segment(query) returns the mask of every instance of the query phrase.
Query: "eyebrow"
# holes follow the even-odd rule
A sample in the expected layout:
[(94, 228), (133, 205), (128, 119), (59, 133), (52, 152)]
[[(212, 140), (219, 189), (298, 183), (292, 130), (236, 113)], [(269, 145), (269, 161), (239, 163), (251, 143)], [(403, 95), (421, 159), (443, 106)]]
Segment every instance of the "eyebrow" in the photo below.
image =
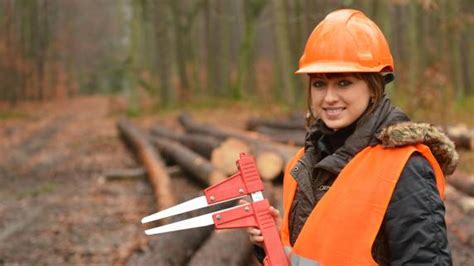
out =
[(320, 74), (310, 75), (310, 78), (313, 79), (319, 78), (320, 79), (332, 79), (343, 78), (352, 76), (352, 74), (348, 73), (331, 73), (327, 74)]

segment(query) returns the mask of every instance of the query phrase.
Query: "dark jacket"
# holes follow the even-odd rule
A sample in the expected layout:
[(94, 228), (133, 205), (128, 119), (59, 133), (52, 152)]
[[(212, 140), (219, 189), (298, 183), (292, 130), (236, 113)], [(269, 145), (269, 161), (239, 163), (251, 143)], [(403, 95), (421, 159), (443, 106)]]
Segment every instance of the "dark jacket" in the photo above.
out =
[[(334, 132), (326, 127), (321, 121), (317, 121), (308, 131), (306, 139), (305, 154), (290, 172), (299, 185), (290, 212), (289, 222), (290, 232), (290, 241), (293, 245), (311, 211), (330, 187), (343, 167), (360, 151), (370, 145), (382, 144), (386, 146), (400, 146), (422, 142), (428, 145), (446, 172), (452, 172), (457, 158), (454, 148), (447, 138), (434, 128), (426, 124), (417, 124), (409, 122), (407, 116), (392, 106), (388, 98), (384, 98), (377, 107), (374, 113), (364, 120), (357, 121), (348, 127)], [(437, 190), (433, 170), (425, 158), (415, 153), (408, 161), (400, 177), (390, 202), (383, 222), (372, 248), (372, 256), (381, 265), (423, 264), (430, 265), (451, 265), (451, 257), (448, 245), (444, 216), (445, 210)]]

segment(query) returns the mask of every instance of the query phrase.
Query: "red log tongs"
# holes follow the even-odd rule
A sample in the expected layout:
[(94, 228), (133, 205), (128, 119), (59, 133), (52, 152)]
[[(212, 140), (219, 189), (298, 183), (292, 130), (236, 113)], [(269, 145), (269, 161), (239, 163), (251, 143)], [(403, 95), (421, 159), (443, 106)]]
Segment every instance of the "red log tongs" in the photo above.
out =
[(274, 219), (269, 210), (270, 205), (268, 200), (263, 198), (262, 192), (264, 188), (253, 157), (242, 153), (237, 163), (238, 172), (220, 182), (204, 190), (204, 196), (198, 197), (145, 217), (140, 222), (146, 223), (210, 206), (220, 204), (224, 202), (244, 197), (250, 195), (252, 199), (251, 203), (245, 204), (214, 212), (177, 222), (149, 229), (144, 232), (148, 235), (151, 235), (206, 226), (214, 224), (216, 230), (223, 229), (254, 227), (260, 229), (264, 238), (264, 249), (267, 255), (264, 261), (264, 265), (273, 266), (285, 266), (289, 265), (288, 259), (284, 252), (282, 243)]

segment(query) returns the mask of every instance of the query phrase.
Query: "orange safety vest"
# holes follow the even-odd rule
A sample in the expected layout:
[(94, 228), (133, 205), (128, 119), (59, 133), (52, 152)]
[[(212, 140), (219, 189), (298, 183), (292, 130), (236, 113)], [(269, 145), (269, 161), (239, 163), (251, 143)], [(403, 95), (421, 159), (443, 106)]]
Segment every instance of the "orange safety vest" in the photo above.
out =
[(394, 148), (385, 148), (380, 145), (367, 147), (356, 155), (342, 170), (331, 187), (321, 199), (311, 213), (303, 227), (293, 247), (290, 246), (289, 231), (289, 213), (296, 189), (298, 184), (290, 174), (291, 170), (304, 153), (302, 148), (288, 165), (284, 177), (284, 214), (281, 232), (283, 245), (292, 265), (322, 265), (326, 266), (361, 265), (377, 265), (372, 256), (371, 250), (397, 182), (402, 171), (411, 154), (418, 151), (427, 159), (434, 170), (438, 192), (444, 199), (444, 177), (440, 167), (428, 147), (420, 144)]

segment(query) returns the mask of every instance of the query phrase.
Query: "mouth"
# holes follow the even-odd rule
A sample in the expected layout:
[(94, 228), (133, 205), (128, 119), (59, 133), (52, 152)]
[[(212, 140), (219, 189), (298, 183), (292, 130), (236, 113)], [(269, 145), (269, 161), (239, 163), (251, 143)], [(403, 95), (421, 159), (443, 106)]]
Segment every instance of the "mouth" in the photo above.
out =
[(342, 107), (332, 107), (328, 108), (323, 108), (323, 110), (328, 114), (326, 115), (332, 116), (336, 116), (343, 112), (346, 108)]

